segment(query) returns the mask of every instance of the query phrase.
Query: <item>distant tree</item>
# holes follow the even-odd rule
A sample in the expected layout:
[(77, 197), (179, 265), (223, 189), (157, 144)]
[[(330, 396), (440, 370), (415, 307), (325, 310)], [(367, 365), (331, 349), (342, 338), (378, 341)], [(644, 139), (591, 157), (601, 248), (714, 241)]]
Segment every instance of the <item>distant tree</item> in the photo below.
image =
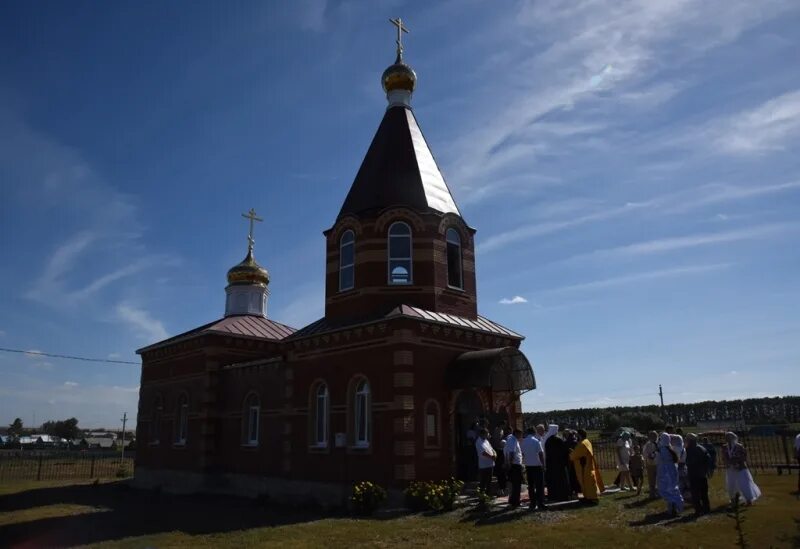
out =
[(664, 427), (664, 423), (658, 415), (652, 413), (635, 411), (624, 413), (620, 418), (621, 422), (623, 426), (629, 426), (635, 428), (637, 431), (644, 432), (661, 429)]
[(60, 421), (47, 421), (42, 426), (42, 430), (49, 435), (70, 440), (76, 439), (80, 437), (80, 431), (77, 426), (79, 422), (75, 417)]
[(8, 434), (13, 437), (17, 438), (22, 435), (23, 429), (23, 423), (21, 418), (16, 418), (10, 425), (8, 429)]

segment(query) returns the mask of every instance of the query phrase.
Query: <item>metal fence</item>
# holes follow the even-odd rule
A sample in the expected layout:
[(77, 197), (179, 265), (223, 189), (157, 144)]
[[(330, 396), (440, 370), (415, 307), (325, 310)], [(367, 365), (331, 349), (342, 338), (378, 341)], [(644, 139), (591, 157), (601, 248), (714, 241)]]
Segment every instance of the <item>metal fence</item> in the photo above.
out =
[(118, 452), (95, 452), (22, 450), (23, 451), (0, 451), (0, 482), (14, 480), (61, 480), (130, 477), (133, 473), (133, 458), (126, 453), (124, 460)]
[[(739, 442), (746, 448), (748, 457), (748, 466), (752, 469), (766, 470), (770, 469), (775, 470), (778, 465), (791, 464), (797, 463), (794, 456), (794, 435), (776, 434), (763, 436), (751, 435), (744, 435), (739, 437)], [(596, 459), (601, 469), (616, 469), (617, 465), (616, 441), (611, 438), (592, 442)], [(722, 467), (722, 447), (724, 443), (719, 436), (709, 437), (716, 451), (717, 467)]]

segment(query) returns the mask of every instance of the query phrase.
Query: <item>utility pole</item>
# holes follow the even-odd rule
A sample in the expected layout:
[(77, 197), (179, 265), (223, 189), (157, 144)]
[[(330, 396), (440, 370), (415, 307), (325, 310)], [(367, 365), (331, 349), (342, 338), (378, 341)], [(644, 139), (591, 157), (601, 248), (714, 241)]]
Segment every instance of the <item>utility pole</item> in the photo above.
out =
[(124, 464), (125, 441), (125, 430), (127, 417), (127, 413), (125, 412), (124, 412), (122, 420), (122, 441), (121, 462), (123, 466)]
[(663, 421), (665, 415), (664, 408), (663, 392), (661, 383), (660, 385), (659, 383), (659, 395), (660, 399), (661, 413), (662, 419)]

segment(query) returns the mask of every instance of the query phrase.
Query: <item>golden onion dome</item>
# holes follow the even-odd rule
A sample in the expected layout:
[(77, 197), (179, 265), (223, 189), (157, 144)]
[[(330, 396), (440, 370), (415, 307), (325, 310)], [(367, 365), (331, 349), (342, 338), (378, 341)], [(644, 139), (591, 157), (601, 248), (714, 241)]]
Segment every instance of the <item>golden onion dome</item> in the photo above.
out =
[(268, 271), (257, 263), (253, 256), (252, 249), (249, 249), (248, 253), (244, 260), (230, 269), (227, 274), (228, 283), (232, 285), (247, 284), (260, 284), (265, 286), (269, 284), (270, 278)]
[(397, 58), (394, 64), (388, 67), (383, 73), (381, 79), (383, 88), (385, 92), (401, 89), (413, 92), (416, 84), (417, 77), (415, 71), (409, 66), (403, 62), (401, 55), (398, 54)]

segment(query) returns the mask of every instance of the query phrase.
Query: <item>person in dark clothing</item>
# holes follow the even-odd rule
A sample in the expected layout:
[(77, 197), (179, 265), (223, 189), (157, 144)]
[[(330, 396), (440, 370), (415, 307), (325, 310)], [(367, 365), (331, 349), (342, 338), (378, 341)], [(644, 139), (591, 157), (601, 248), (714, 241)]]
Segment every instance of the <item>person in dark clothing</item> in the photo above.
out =
[(696, 514), (710, 513), (710, 505), (708, 491), (708, 478), (710, 467), (710, 456), (704, 447), (697, 442), (697, 435), (690, 433), (686, 438), (686, 461), (687, 471), (691, 495)]
[(495, 475), (497, 479), (498, 489), (498, 495), (502, 496), (506, 496), (506, 491), (508, 479), (508, 467), (505, 460), (505, 451), (506, 441), (505, 439), (501, 439), (496, 450), (497, 456), (495, 463)]
[(519, 441), (522, 437), (522, 433), (521, 429), (514, 429), (511, 436), (507, 437), (505, 449), (505, 458), (509, 468), (508, 475), (508, 479), (511, 484), (511, 489), (508, 500), (510, 508), (515, 508), (520, 505), (521, 493), (521, 487), (523, 479), (522, 470), (522, 451)]
[[(567, 469), (569, 480), (570, 493), (569, 494), (570, 499), (577, 496), (580, 491), (580, 485), (577, 478), (577, 474), (575, 468), (568, 463)], [(574, 430), (567, 430), (565, 437), (565, 446), (567, 450), (567, 456), (578, 445), (577, 432)]]
[(717, 458), (717, 453), (715, 448), (713, 444), (709, 440), (707, 436), (702, 439), (702, 446), (705, 448), (709, 455), (710, 465), (708, 478), (712, 478), (716, 468)]
[(569, 467), (569, 449), (566, 442), (561, 436), (556, 433), (547, 438), (545, 445), (546, 468), (545, 469), (545, 481), (547, 489), (548, 502), (558, 502), (570, 500), (571, 491), (570, 482), (568, 471)]

